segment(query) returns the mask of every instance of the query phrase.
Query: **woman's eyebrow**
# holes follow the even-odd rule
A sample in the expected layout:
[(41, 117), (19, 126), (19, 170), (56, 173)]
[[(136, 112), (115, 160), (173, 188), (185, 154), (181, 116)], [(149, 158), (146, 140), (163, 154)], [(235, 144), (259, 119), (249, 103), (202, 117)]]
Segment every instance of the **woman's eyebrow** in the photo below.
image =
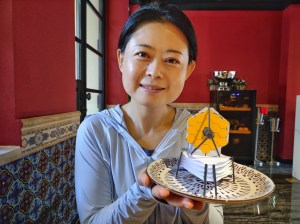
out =
[[(151, 46), (146, 44), (139, 44), (135, 46), (138, 47), (142, 47), (147, 48), (153, 50), (155, 49)], [(172, 53), (176, 53), (182, 55), (183, 55), (182, 52), (179, 51), (174, 49), (169, 49), (165, 52)]]
[(168, 50), (167, 51), (167, 52), (176, 53), (182, 55), (183, 55), (182, 52), (178, 51), (179, 50), (170, 49)]
[[(154, 47), (149, 46), (151, 45), (145, 44), (137, 44), (136, 47), (143, 47), (148, 48), (154, 50)], [(172, 49), (168, 49), (167, 52), (175, 53), (183, 55), (181, 54), (183, 53), (177, 50)]]
[(149, 45), (145, 44), (139, 44), (135, 46), (138, 47), (142, 47), (151, 49), (155, 49)]

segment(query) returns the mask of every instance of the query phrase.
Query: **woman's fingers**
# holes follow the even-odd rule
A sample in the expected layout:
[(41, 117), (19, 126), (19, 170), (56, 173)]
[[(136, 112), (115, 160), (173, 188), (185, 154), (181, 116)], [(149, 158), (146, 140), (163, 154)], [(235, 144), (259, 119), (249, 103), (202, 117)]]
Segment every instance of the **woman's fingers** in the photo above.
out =
[(152, 189), (152, 193), (154, 197), (161, 200), (165, 200), (168, 204), (179, 207), (192, 208), (193, 208), (193, 201), (187, 198), (184, 198), (180, 196), (173, 194), (167, 189), (161, 186), (157, 185), (155, 185)]
[(204, 206), (204, 203), (200, 201), (194, 201), (194, 205), (193, 209), (200, 210), (202, 210)]
[(170, 191), (167, 189), (161, 186), (157, 185), (155, 185), (154, 187), (153, 185), (152, 191), (152, 195), (156, 198), (160, 200), (164, 200), (170, 195)]
[(203, 203), (199, 201), (194, 201), (191, 199), (179, 196), (172, 193), (167, 189), (161, 186), (157, 185), (155, 185), (152, 189), (152, 193), (154, 197), (160, 200), (164, 200), (169, 204), (174, 206), (183, 208), (192, 209), (202, 210), (203, 208)]
[[(182, 197), (178, 195), (176, 195), (172, 193), (166, 188), (159, 185), (153, 185), (152, 190), (152, 195), (159, 200), (163, 200), (167, 202), (169, 204), (174, 206), (183, 208), (192, 209), (202, 210), (203, 208), (203, 203), (199, 201), (194, 201), (188, 198)], [(147, 173), (146, 168), (142, 170), (141, 171), (138, 176), (138, 183), (143, 186), (150, 186), (151, 184), (151, 180)]]
[(139, 185), (146, 186), (150, 186), (151, 182), (150, 178), (147, 173), (146, 170), (146, 168), (142, 170), (141, 171), (138, 176), (138, 181)]

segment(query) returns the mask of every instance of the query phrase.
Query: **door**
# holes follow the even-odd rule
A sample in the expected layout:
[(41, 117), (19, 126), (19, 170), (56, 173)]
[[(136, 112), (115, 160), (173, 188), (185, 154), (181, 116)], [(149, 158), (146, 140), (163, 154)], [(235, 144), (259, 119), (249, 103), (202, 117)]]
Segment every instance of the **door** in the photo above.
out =
[(76, 66), (76, 84), (77, 106), (77, 110), (81, 112), (81, 122), (85, 116), (103, 110), (105, 106), (105, 84), (104, 54), (104, 8), (105, 0), (75, 0), (75, 15), (76, 19), (75, 32)]

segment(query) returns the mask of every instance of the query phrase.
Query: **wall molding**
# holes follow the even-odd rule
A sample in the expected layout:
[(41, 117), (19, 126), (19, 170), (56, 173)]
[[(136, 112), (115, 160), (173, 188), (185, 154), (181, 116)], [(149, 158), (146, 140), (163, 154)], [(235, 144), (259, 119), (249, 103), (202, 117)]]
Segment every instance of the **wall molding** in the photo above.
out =
[(21, 138), (22, 140), (22, 144), (21, 149), (22, 157), (29, 155), (45, 148), (50, 147), (60, 142), (75, 136), (80, 123), (80, 112), (76, 111), (77, 112), (72, 112), (45, 116), (23, 119), (21, 119), (23, 126), (21, 130), (22, 134)]
[(182, 109), (186, 109), (190, 111), (195, 111), (199, 110), (204, 107), (208, 107), (209, 105), (209, 103), (171, 103), (170, 105), (174, 107)]
[[(186, 1), (180, 0), (169, 0), (168, 3), (176, 5), (183, 10), (283, 10), (292, 4), (299, 4), (300, 0), (267, 0), (263, 1), (259, 0), (242, 0), (244, 1), (238, 0), (184, 0)], [(139, 0), (131, 0), (128, 2), (132, 5), (139, 4)]]
[[(200, 110), (201, 108), (209, 106), (209, 103), (171, 103), (170, 105), (174, 107), (176, 107), (182, 109), (192, 110), (193, 111)], [(258, 104), (255, 106), (260, 107), (267, 107), (269, 112), (278, 112), (278, 105), (276, 104)], [(108, 109), (113, 107), (117, 105), (106, 105), (107, 110)]]

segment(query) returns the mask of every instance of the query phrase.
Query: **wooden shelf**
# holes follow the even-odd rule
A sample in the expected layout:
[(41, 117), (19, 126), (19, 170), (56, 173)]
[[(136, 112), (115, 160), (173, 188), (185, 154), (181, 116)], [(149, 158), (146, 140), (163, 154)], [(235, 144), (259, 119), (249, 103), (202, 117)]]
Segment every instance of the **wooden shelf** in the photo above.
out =
[(249, 107), (236, 107), (224, 106), (220, 105), (219, 108), (220, 111), (251, 111), (251, 108)]
[(235, 134), (251, 134), (251, 131), (250, 130), (246, 131), (242, 130), (230, 130), (230, 132), (228, 133)]

